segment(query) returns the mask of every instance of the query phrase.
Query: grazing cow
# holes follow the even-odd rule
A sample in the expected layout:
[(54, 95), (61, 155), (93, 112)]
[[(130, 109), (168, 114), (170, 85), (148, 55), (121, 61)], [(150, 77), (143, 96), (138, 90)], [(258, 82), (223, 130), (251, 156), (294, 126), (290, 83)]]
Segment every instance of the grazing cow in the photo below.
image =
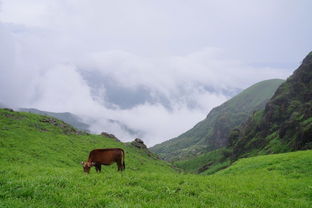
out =
[(94, 166), (97, 172), (101, 172), (101, 165), (110, 165), (115, 162), (116, 162), (118, 167), (118, 171), (123, 171), (125, 168), (125, 164), (124, 160), (125, 156), (124, 150), (119, 148), (111, 148), (109, 149), (96, 149), (92, 150), (89, 154), (89, 157), (87, 162), (80, 162), (82, 163), (84, 172), (89, 173), (91, 167)]

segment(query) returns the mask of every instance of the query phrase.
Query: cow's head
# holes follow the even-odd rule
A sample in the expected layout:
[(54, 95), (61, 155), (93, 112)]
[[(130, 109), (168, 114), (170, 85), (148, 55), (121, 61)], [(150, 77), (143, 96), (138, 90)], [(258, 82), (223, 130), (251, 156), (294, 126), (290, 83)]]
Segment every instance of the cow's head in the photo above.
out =
[(89, 173), (90, 172), (90, 168), (96, 164), (93, 162), (81, 162), (82, 166), (83, 166), (83, 170), (84, 172)]

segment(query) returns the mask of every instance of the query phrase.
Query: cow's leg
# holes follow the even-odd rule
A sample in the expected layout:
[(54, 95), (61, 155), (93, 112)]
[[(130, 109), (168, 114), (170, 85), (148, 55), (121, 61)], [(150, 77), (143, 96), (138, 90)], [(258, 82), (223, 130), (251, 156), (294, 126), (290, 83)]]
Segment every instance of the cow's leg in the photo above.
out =
[(121, 161), (116, 161), (118, 169), (118, 171), (122, 171), (122, 165)]
[(123, 170), (125, 170), (125, 162), (123, 160), (122, 169)]
[(96, 172), (101, 172), (101, 164), (97, 163), (95, 166), (96, 170)]

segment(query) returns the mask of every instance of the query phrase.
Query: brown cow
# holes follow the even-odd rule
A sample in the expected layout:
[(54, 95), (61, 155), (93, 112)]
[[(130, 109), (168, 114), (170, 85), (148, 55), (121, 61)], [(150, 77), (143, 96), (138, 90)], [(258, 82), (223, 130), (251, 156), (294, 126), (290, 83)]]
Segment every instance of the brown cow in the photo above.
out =
[(95, 167), (97, 172), (101, 172), (101, 165), (110, 165), (115, 162), (116, 162), (118, 167), (118, 171), (123, 171), (125, 168), (125, 164), (124, 160), (125, 156), (124, 150), (119, 148), (111, 148), (109, 149), (96, 149), (92, 150), (89, 154), (89, 157), (87, 162), (80, 162), (82, 163), (84, 172), (89, 173), (91, 167), (93, 166)]

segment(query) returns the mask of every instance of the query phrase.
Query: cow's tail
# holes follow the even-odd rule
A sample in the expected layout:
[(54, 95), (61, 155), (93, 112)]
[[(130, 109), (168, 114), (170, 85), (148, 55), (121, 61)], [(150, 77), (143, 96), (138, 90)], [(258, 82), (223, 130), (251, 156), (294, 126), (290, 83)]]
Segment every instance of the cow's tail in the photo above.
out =
[(122, 166), (122, 170), (125, 170), (125, 154), (123, 148), (122, 150), (122, 162), (121, 160)]

